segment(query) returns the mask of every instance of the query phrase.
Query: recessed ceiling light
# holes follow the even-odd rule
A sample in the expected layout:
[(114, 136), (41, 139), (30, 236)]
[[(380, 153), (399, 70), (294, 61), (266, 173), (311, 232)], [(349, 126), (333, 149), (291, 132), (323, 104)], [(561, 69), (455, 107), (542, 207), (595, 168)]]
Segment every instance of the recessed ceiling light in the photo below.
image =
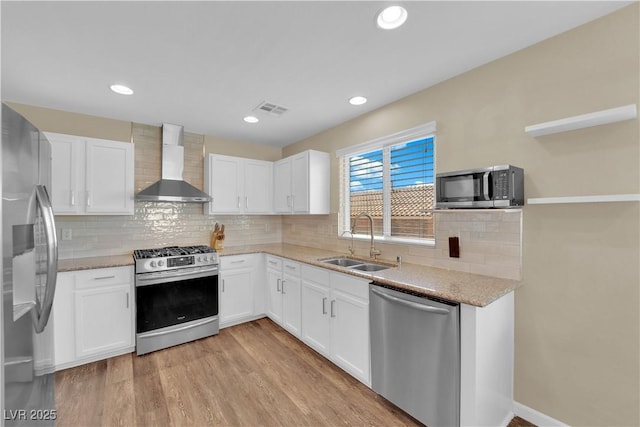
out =
[(259, 122), (259, 119), (257, 117), (253, 116), (247, 116), (243, 118), (244, 121), (248, 123), (255, 123)]
[(355, 96), (349, 99), (349, 103), (356, 106), (365, 104), (367, 102), (367, 98), (366, 98), (362, 96)]
[(113, 92), (124, 95), (132, 95), (134, 91), (130, 88), (126, 86), (119, 84), (114, 84), (110, 86), (110, 88)]
[(406, 9), (400, 6), (389, 6), (380, 12), (377, 17), (377, 24), (379, 28), (386, 29), (393, 29), (397, 28), (403, 24), (406, 20), (408, 15)]

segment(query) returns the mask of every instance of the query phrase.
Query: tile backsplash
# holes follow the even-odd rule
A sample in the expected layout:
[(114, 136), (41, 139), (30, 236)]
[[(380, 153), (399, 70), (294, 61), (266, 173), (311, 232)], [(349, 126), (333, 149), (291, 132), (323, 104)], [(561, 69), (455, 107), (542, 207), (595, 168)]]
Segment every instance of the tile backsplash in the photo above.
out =
[(281, 243), (281, 218), (276, 216), (229, 216), (223, 215), (211, 216), (203, 214), (202, 204), (177, 203), (136, 202), (134, 216), (56, 216), (57, 230), (68, 229), (72, 231), (72, 240), (59, 242), (59, 258), (70, 258), (126, 254), (138, 249), (176, 245), (180, 246), (209, 244), (211, 232), (216, 222), (225, 224), (225, 245), (231, 246), (261, 243)]
[[(380, 258), (395, 261), (397, 256), (401, 256), (404, 262), (462, 271), (510, 279), (521, 279), (522, 269), (522, 211), (450, 211), (436, 214), (436, 242), (434, 246), (375, 242), (376, 249), (381, 249)], [(345, 253), (351, 244), (350, 237), (338, 238), (338, 219), (337, 214), (320, 216), (284, 216), (282, 223), (283, 242), (292, 244), (329, 249)], [(449, 258), (448, 238), (456, 236), (460, 238), (460, 258)], [(357, 239), (354, 243), (356, 256), (368, 257), (370, 242)]]
[[(338, 238), (338, 215), (258, 215), (205, 215), (203, 204), (136, 201), (134, 216), (56, 216), (58, 234), (62, 229), (71, 230), (72, 240), (59, 240), (59, 255), (61, 259), (128, 254), (136, 249), (178, 245), (192, 245), (209, 244), (211, 232), (216, 222), (225, 224), (225, 246), (237, 246), (268, 243), (286, 243), (326, 249), (345, 253), (351, 242), (349, 238)], [(522, 268), (522, 211), (509, 211), (455, 211), (436, 214), (436, 246), (376, 243), (376, 247), (382, 251), (381, 259), (395, 260), (400, 255), (405, 262), (520, 280)], [(160, 178), (161, 150), (161, 127), (133, 124), (132, 132), (136, 158), (135, 175), (135, 192), (140, 191)], [(202, 190), (204, 173), (203, 152), (204, 136), (185, 133), (185, 180)], [(448, 237), (460, 237), (460, 258), (448, 258)], [(354, 244), (356, 256), (368, 256), (369, 242), (358, 240)]]

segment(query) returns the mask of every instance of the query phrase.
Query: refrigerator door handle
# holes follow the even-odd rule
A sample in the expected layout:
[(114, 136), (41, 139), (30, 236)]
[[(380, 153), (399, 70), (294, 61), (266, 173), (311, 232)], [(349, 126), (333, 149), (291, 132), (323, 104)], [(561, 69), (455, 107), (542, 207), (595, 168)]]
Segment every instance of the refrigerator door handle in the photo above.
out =
[(45, 185), (36, 185), (35, 188), (37, 204), (41, 211), (45, 234), (47, 247), (46, 284), (44, 299), (41, 304), (36, 297), (36, 306), (32, 312), (32, 316), (36, 332), (37, 333), (44, 331), (49, 319), (56, 289), (58, 256), (58, 244), (56, 234), (54, 216), (52, 205), (47, 191)]

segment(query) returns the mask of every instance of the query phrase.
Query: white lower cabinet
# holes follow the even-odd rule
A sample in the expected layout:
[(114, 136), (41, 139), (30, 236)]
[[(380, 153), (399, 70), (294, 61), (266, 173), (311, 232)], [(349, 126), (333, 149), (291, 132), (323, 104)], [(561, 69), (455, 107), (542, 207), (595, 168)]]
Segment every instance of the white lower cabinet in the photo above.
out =
[(53, 319), (55, 342), (55, 365), (58, 370), (134, 351), (134, 319), (133, 266), (127, 266), (58, 273), (56, 297), (53, 308)]
[(297, 337), (300, 337), (301, 312), (300, 305), (300, 264), (296, 262), (291, 261), (272, 256), (267, 256), (266, 264), (267, 266), (267, 314), (272, 320)]
[(302, 328), (302, 340), (366, 385), (370, 385), (370, 365), (368, 280), (362, 279), (312, 266), (303, 265), (301, 270), (302, 284), (301, 296)]
[(263, 270), (262, 254), (250, 254), (246, 255), (228, 256), (221, 257), (219, 290), (220, 294), (220, 327), (226, 327), (254, 319), (264, 311), (264, 305), (261, 300), (264, 300), (264, 293), (258, 288), (262, 288), (260, 278)]

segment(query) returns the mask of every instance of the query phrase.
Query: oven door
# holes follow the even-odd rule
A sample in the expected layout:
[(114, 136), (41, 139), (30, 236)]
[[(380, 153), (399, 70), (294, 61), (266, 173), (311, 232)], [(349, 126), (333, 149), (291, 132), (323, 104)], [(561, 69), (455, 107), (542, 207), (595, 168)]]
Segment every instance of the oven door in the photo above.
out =
[(178, 270), (170, 276), (153, 273), (139, 275), (136, 279), (136, 330), (139, 334), (211, 317), (218, 315), (218, 270), (216, 268), (194, 273)]
[(487, 169), (473, 170), (441, 174), (438, 174), (436, 178), (436, 208), (470, 208), (477, 207), (481, 208), (494, 207), (492, 185), (492, 167)]

